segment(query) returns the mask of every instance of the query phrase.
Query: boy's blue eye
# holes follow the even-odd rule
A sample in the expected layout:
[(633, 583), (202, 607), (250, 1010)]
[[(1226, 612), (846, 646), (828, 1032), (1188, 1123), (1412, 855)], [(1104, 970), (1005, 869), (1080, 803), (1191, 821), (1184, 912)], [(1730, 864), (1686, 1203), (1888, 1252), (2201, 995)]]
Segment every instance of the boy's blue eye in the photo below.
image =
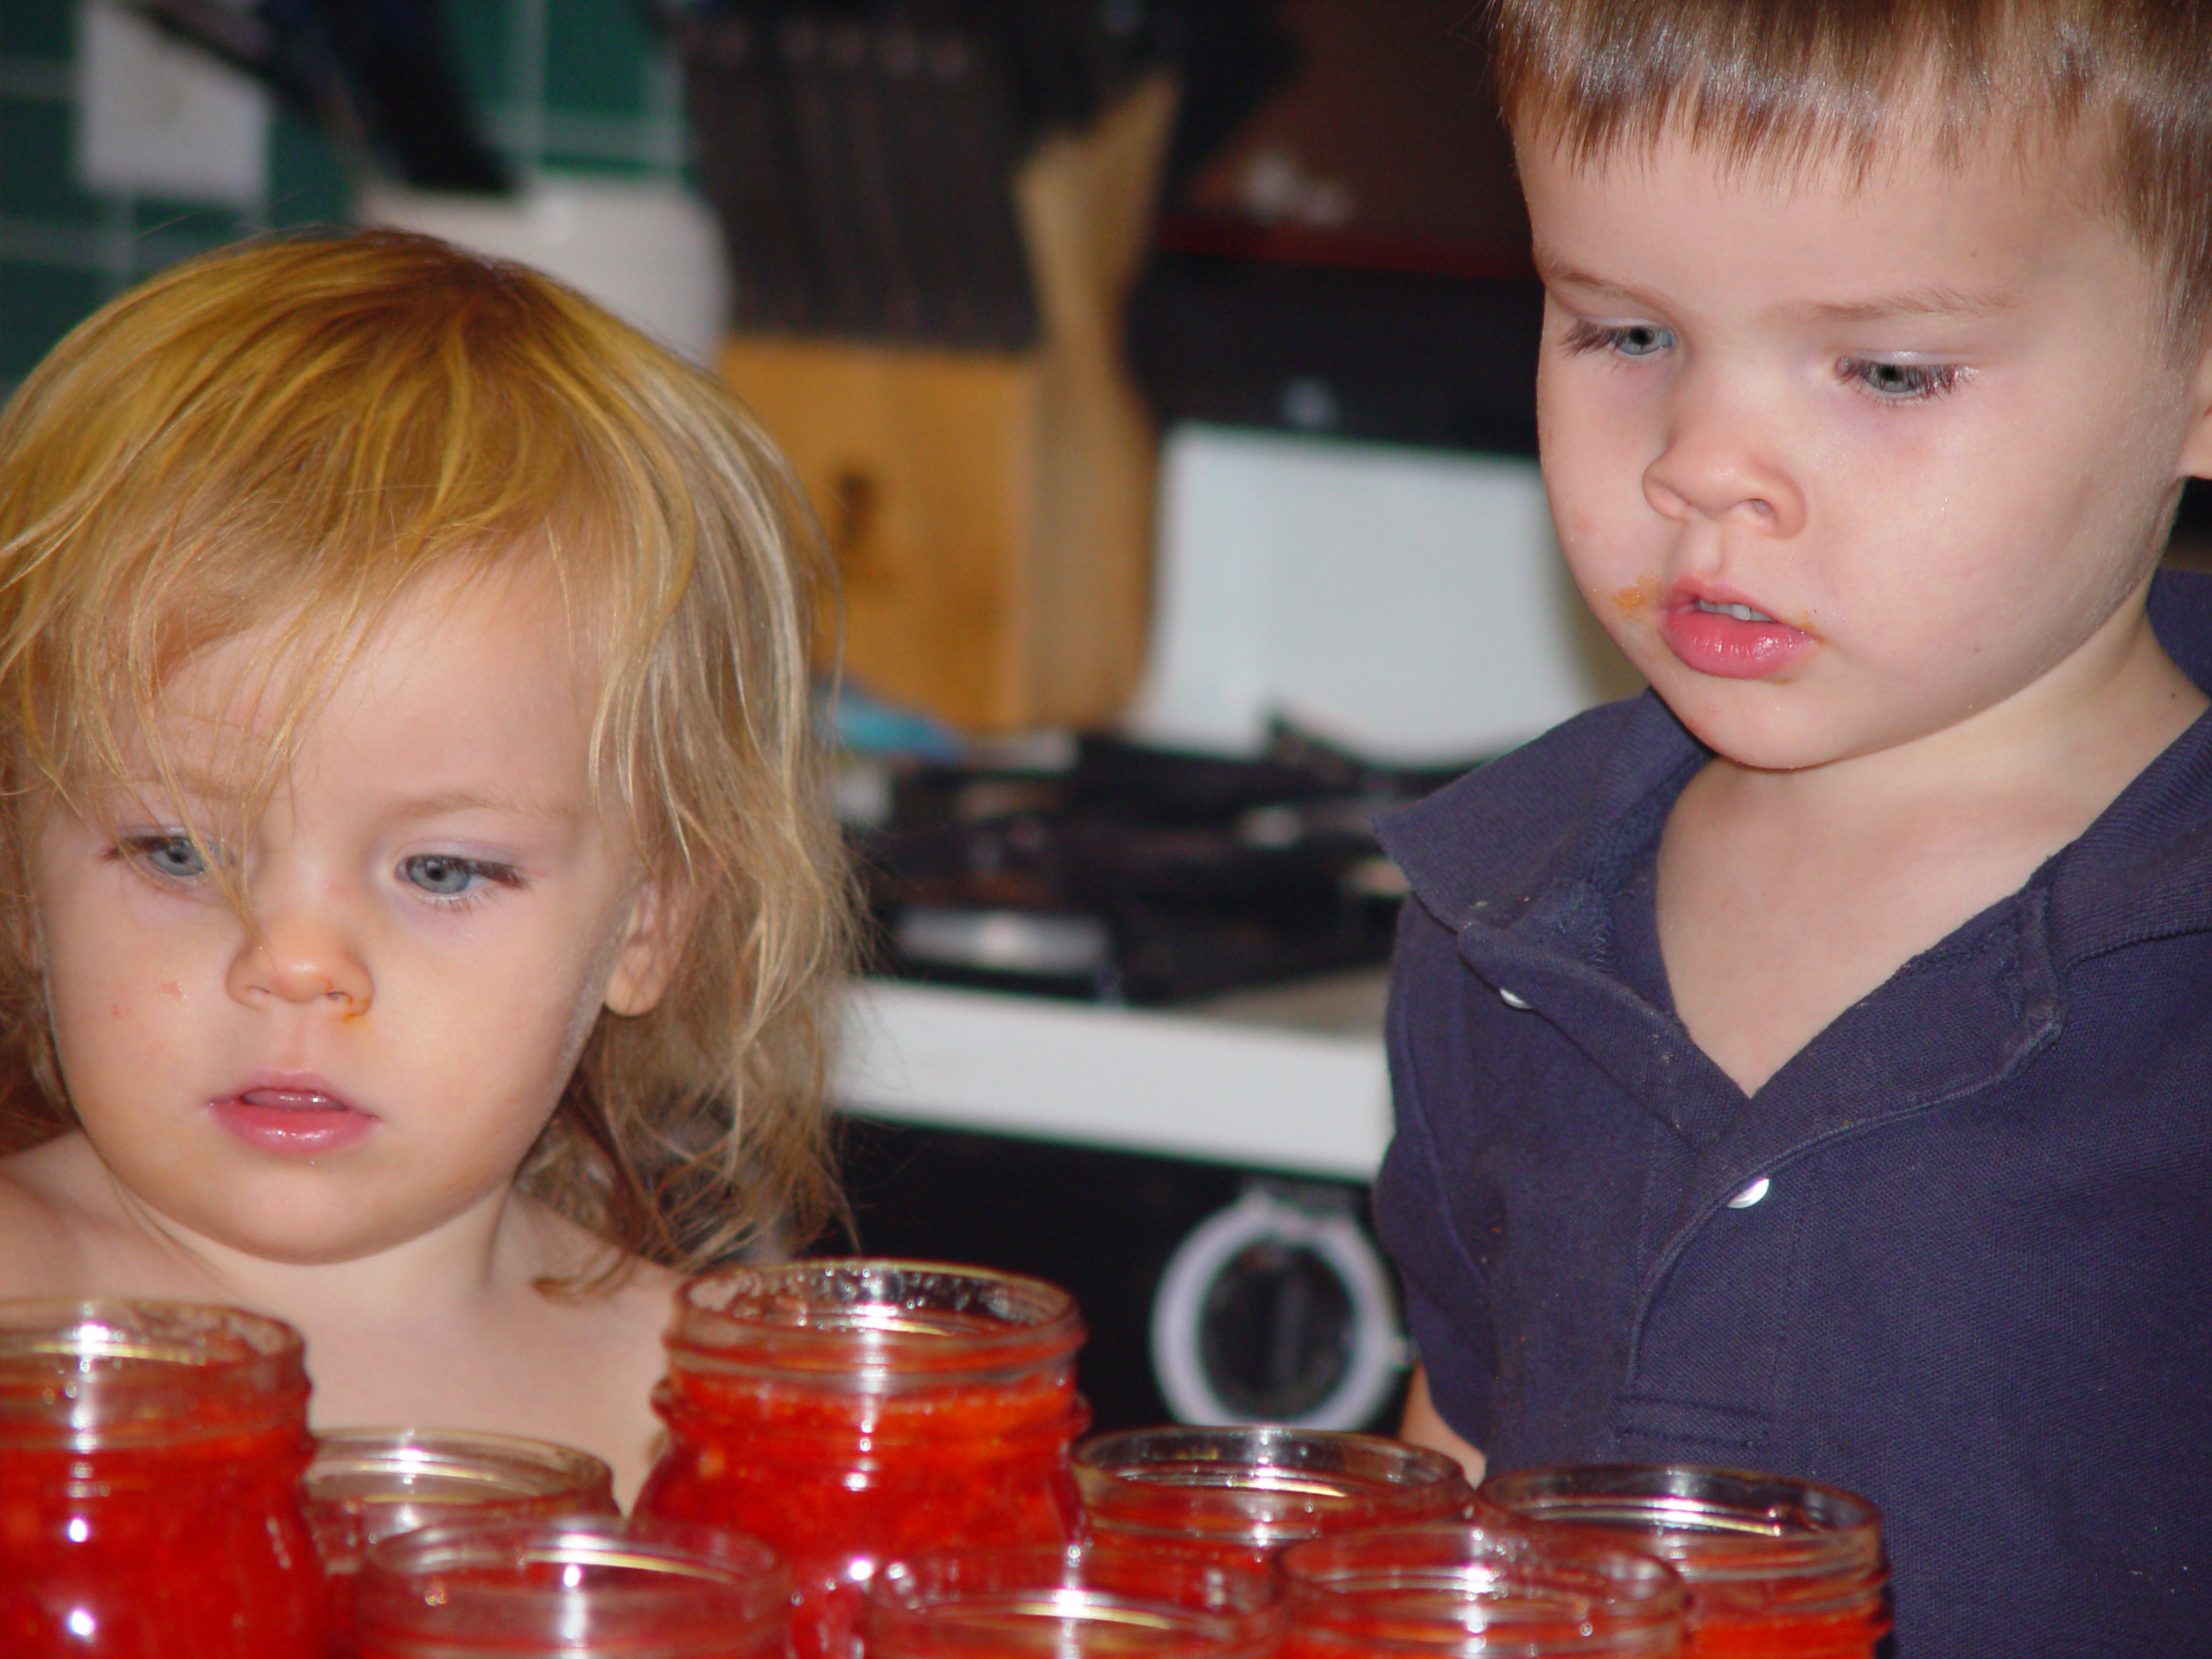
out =
[(414, 855), (403, 861), (400, 868), (404, 879), (427, 893), (439, 896), (457, 896), (472, 889), (486, 874), (476, 861), (454, 855), (432, 854)]
[(1673, 348), (1676, 340), (1671, 330), (1656, 324), (1639, 323), (1603, 325), (1579, 320), (1570, 327), (1565, 342), (1569, 350), (1575, 353), (1601, 351), (1632, 359), (1653, 356)]
[(1953, 390), (1963, 374), (1960, 365), (1949, 364), (1902, 364), (1867, 359), (1846, 359), (1840, 367), (1847, 377), (1854, 378), (1883, 401), (1909, 403), (1938, 397)]
[(1608, 331), (1612, 336), (1612, 348), (1621, 355), (1630, 357), (1644, 357), (1668, 349), (1675, 344), (1671, 331), (1654, 325), (1631, 324)]

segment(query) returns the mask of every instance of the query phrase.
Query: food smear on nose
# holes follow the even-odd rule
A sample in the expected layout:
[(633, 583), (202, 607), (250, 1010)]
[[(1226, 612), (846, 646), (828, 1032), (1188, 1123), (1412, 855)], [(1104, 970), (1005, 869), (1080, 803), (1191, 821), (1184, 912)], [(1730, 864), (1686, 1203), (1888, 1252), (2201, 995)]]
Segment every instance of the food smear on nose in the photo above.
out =
[(1783, 671), (1816, 648), (1819, 639), (1808, 629), (1788, 624), (1743, 598), (1678, 591), (1662, 607), (1659, 630), (1667, 645), (1686, 666), (1700, 673), (1724, 678), (1764, 678)]

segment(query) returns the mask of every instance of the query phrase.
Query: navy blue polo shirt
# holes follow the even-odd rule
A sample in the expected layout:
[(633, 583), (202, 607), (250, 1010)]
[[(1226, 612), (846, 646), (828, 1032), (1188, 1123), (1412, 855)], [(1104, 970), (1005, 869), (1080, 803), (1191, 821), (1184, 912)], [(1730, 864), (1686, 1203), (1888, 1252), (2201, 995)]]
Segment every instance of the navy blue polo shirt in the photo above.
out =
[[(1865, 1493), (1883, 1507), (1896, 1589), (1898, 1659), (2056, 1659), (2212, 1654), (2212, 714), (2197, 721), (2024, 887), (1898, 970), (1747, 1096), (1694, 1044), (1672, 1011), (1656, 942), (1651, 872), (1667, 810), (1707, 755), (1655, 696), (1586, 714), (1386, 822), (1383, 839), (1409, 878), (1389, 1027), (1398, 1129), (1376, 1186), (1378, 1226), (1404, 1277), (1409, 1323), (1440, 1413), (1500, 1470), (1554, 1462), (1696, 1460), (1814, 1478)], [(2198, 684), (2212, 690), (2212, 580), (2163, 575), (2151, 614), (2162, 644)]]

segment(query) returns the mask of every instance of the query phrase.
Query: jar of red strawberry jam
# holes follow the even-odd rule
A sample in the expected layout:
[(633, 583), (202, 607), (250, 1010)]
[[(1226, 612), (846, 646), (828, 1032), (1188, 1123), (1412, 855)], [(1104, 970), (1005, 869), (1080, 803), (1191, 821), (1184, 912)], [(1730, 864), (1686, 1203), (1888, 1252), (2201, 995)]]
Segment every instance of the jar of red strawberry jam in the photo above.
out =
[(1262, 1426), (1259, 1427), (1154, 1427), (1096, 1436), (1077, 1448), (1073, 1462), (1089, 1535), (1100, 1540), (1171, 1549), (1230, 1564), (1262, 1567), (1277, 1549), (1299, 1540), (1354, 1529), (1468, 1517), (1476, 1498), (1457, 1464), (1443, 1454), (1402, 1441), (1363, 1434)]
[(1077, 1508), (1067, 1452), (1089, 1415), (1074, 1387), (1074, 1356), (1084, 1332), (1071, 1296), (1041, 1281), (975, 1268), (849, 1258), (737, 1269), (693, 1281), (683, 1288), (666, 1340), (670, 1367), (653, 1399), (670, 1438), (636, 1504), (639, 1514), (726, 1527), (769, 1542), (790, 1561), (800, 1607), (792, 1637), (798, 1659), (844, 1659), (857, 1591), (882, 1562), (950, 1542), (974, 1546), (1063, 1543), (1073, 1534)]
[(323, 1575), (296, 1489), (313, 1451), (305, 1416), (308, 1389), (299, 1334), (275, 1320), (224, 1307), (135, 1301), (0, 1302), (0, 1654), (86, 1656), (84, 1659), (321, 1659), (326, 1640)]
[(1275, 1560), (1289, 1626), (1279, 1659), (1674, 1659), (1681, 1653), (1684, 1596), (1679, 1576), (1655, 1556), (1563, 1529), (1434, 1524), (1414, 1528), (1344, 1534), (1290, 1545)]
[(306, 1511), (332, 1584), (333, 1659), (344, 1659), (353, 1651), (355, 1577), (367, 1547), (386, 1537), (443, 1522), (487, 1518), (513, 1523), (582, 1515), (619, 1516), (609, 1466), (590, 1453), (549, 1442), (494, 1434), (441, 1431), (353, 1428), (321, 1433), (302, 1487)]
[(712, 1529), (575, 1516), (561, 1521), (510, 1523), (490, 1518), (454, 1522), (396, 1535), (370, 1546), (359, 1578), (359, 1637), (361, 1659), (783, 1659), (791, 1605), (787, 1573), (773, 1551), (753, 1540)]
[(1491, 1478), (1482, 1494), (1518, 1516), (1603, 1534), (1664, 1557), (1680, 1572), (1689, 1594), (1686, 1654), (1695, 1659), (1869, 1659), (1890, 1627), (1878, 1512), (1870, 1502), (1840, 1489), (1765, 1474), (1685, 1465), (1576, 1466), (1518, 1471)]

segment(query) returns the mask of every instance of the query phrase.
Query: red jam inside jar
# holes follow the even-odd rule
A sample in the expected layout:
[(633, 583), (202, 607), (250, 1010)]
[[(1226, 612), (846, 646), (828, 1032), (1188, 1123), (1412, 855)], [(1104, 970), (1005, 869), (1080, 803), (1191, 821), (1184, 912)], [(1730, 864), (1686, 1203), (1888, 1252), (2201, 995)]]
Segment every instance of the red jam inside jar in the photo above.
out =
[(1334, 1535), (1290, 1545), (1275, 1560), (1284, 1592), (1288, 1627), (1279, 1659), (1672, 1659), (1683, 1652), (1684, 1589), (1676, 1573), (1652, 1555), (1562, 1529), (1434, 1524)]
[(1166, 1548), (1229, 1565), (1264, 1567), (1274, 1552), (1293, 1541), (1355, 1529), (1469, 1517), (1476, 1499), (1456, 1462), (1436, 1452), (1377, 1436), (1283, 1427), (1158, 1427), (1102, 1434), (1076, 1448), (1074, 1467), (1089, 1536), (1132, 1546)]
[(789, 1574), (774, 1551), (753, 1540), (716, 1530), (582, 1515), (556, 1521), (512, 1522), (485, 1516), (395, 1535), (370, 1545), (359, 1576), (359, 1650), (363, 1659), (455, 1659), (563, 1656), (567, 1659), (784, 1659), (790, 1616)]
[(1129, 1550), (1095, 1541), (1071, 1547), (941, 1551), (889, 1564), (868, 1586), (858, 1623), (860, 1651), (865, 1659), (1274, 1659), (1282, 1628), (1281, 1592), (1268, 1574), (1147, 1550)]
[(1075, 1390), (1074, 1356), (1084, 1333), (1071, 1298), (1052, 1285), (1009, 1274), (925, 1263), (845, 1259), (730, 1270), (688, 1282), (666, 1338), (670, 1369), (653, 1396), (670, 1437), (635, 1505), (639, 1514), (725, 1527), (766, 1541), (790, 1561), (800, 1606), (792, 1637), (797, 1659), (845, 1655), (858, 1589), (883, 1562), (951, 1543), (976, 1546), (1065, 1543), (1072, 1535), (1078, 1509), (1067, 1452), (1089, 1416)]
[(1772, 1475), (1691, 1465), (1619, 1465), (1539, 1468), (1496, 1476), (1484, 1483), (1482, 1495), (1518, 1516), (1605, 1535), (1661, 1556), (1679, 1570), (1690, 1594), (1685, 1653), (1694, 1659), (1870, 1659), (1891, 1627), (1878, 1511), (1866, 1500), (1837, 1488)]
[(297, 1491), (314, 1446), (305, 1421), (308, 1387), (299, 1334), (279, 1322), (226, 1307), (140, 1301), (0, 1302), (0, 1653), (107, 1659), (322, 1659), (326, 1640), (324, 1577)]
[(609, 1466), (589, 1453), (550, 1442), (493, 1434), (399, 1429), (339, 1429), (321, 1433), (302, 1485), (305, 1509), (331, 1582), (334, 1659), (353, 1653), (354, 1578), (368, 1545), (404, 1532), (465, 1518), (521, 1522), (576, 1515), (619, 1516)]

